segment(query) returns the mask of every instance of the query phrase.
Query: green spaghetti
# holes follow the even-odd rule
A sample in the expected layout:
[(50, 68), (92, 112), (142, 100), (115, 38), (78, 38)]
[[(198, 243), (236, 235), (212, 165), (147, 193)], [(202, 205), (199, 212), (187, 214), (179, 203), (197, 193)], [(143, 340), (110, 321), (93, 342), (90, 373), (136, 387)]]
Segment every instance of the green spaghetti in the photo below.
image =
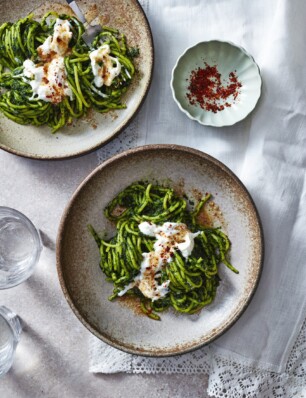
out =
[(90, 49), (81, 38), (85, 30), (83, 25), (77, 18), (67, 15), (59, 15), (54, 12), (49, 12), (39, 21), (35, 20), (32, 15), (13, 23), (6, 22), (0, 26), (0, 111), (8, 118), (19, 124), (36, 126), (47, 125), (55, 132), (65, 125), (71, 124), (74, 118), (80, 118), (87, 113), (90, 108), (102, 113), (115, 109), (121, 109), (127, 107), (122, 101), (122, 96), (129, 86), (135, 73), (133, 59), (138, 53), (137, 49), (128, 47), (125, 35), (114, 29), (107, 27), (102, 27), (102, 32), (97, 35)]
[[(172, 307), (180, 313), (193, 314), (198, 312), (214, 300), (220, 279), (218, 275), (218, 267), (221, 262), (234, 272), (239, 273), (230, 263), (228, 259), (228, 253), (230, 249), (230, 242), (227, 236), (221, 229), (202, 226), (197, 221), (199, 214), (212, 195), (206, 194), (199, 202), (192, 211), (188, 210), (187, 201), (174, 193), (173, 189), (140, 181), (129, 186), (115, 197), (105, 208), (105, 216), (116, 224), (117, 232), (114, 237), (108, 240), (101, 239), (93, 228), (89, 226), (90, 231), (94, 237), (99, 248), (101, 258), (100, 266), (108, 281), (114, 284), (113, 294), (109, 297), (110, 301), (121, 295), (133, 296), (140, 301), (142, 311), (153, 319), (160, 320), (158, 313)], [(190, 239), (189, 252), (186, 256), (187, 244)]]

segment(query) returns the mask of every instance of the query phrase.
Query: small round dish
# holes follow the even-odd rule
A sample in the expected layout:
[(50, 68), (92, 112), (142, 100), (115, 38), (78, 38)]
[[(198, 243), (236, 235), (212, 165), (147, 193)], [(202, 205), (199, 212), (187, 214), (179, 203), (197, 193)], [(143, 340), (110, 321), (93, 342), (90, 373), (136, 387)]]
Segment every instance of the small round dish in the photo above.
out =
[[(194, 46), (187, 49), (179, 58), (172, 72), (171, 85), (173, 97), (178, 106), (189, 118), (198, 122), (203, 125), (219, 127), (232, 125), (242, 120), (255, 108), (261, 93), (261, 78), (259, 68), (250, 54), (249, 54), (242, 48), (230, 42), (226, 42), (214, 40), (199, 43)], [(229, 95), (225, 100), (215, 101), (218, 105), (224, 105), (224, 110), (212, 110), (196, 101), (190, 99), (190, 93), (191, 75), (200, 69), (205, 72), (206, 67), (216, 67), (216, 71), (221, 74), (221, 81), (224, 86), (228, 88), (232, 83), (232, 76), (242, 85), (237, 90), (235, 95)], [(217, 90), (217, 86), (212, 89)]]

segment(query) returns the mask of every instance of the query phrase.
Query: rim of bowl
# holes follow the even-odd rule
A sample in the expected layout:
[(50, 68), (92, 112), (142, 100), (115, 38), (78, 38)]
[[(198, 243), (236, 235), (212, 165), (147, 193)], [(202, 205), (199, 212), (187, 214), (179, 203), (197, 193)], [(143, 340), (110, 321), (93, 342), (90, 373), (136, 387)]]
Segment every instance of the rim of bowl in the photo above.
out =
[[(250, 194), (245, 186), (239, 178), (226, 166), (222, 162), (211, 156), (201, 151), (185, 146), (170, 144), (151, 144), (130, 149), (113, 156), (95, 168), (79, 185), (74, 192), (65, 208), (60, 221), (56, 242), (56, 263), (58, 276), (63, 294), (73, 312), (80, 322), (94, 335), (102, 341), (122, 351), (132, 354), (148, 357), (168, 357), (182, 354), (194, 351), (210, 343), (221, 336), (236, 323), (245, 311), (250, 303), (257, 289), (262, 273), (264, 257), (264, 238), (261, 220), (255, 204)], [(202, 343), (199, 343), (194, 346), (183, 349), (177, 349), (176, 351), (164, 353), (161, 349), (157, 350), (136, 349), (105, 336), (94, 327), (81, 313), (74, 303), (66, 286), (64, 274), (62, 271), (61, 262), (62, 253), (64, 249), (61, 244), (65, 228), (65, 224), (71, 208), (77, 198), (79, 193), (96, 174), (118, 160), (138, 153), (145, 152), (159, 151), (162, 150), (172, 150), (191, 154), (211, 162), (232, 178), (241, 188), (247, 197), (256, 217), (258, 227), (260, 247), (258, 272), (252, 289), (242, 307), (229, 324), (228, 323), (219, 334)]]
[[(262, 82), (262, 78), (260, 69), (253, 56), (248, 52), (241, 46), (234, 43), (230, 41), (225, 41), (217, 39), (210, 39), (212, 40), (203, 41), (199, 42), (192, 46), (186, 48), (182, 54), (178, 58), (172, 70), (171, 75), (170, 85), (172, 93), (172, 97), (178, 106), (181, 111), (186, 114), (188, 118), (195, 121), (204, 126), (219, 127), (231, 126), (243, 120), (250, 115), (250, 114), (255, 108), (261, 96)], [(216, 42), (224, 44), (228, 44), (230, 46), (238, 48), (242, 52), (247, 56), (256, 67), (258, 71), (258, 74), (260, 81), (258, 97), (255, 100), (255, 104), (245, 116), (243, 116), (232, 123), (215, 124), (203, 122), (197, 118), (191, 115), (181, 104), (176, 95), (176, 91), (174, 87), (174, 82), (175, 80), (174, 75), (179, 63), (189, 50), (191, 50), (196, 47), (203, 44), (211, 43), (212, 42)]]
[(134, 119), (139, 112), (143, 105), (150, 89), (153, 77), (153, 72), (155, 60), (155, 53), (153, 36), (150, 24), (148, 19), (139, 1), (140, 0), (130, 0), (135, 3), (139, 10), (142, 14), (146, 23), (146, 29), (148, 33), (149, 43), (151, 51), (151, 59), (150, 76), (139, 104), (134, 113), (130, 117), (129, 119), (124, 122), (112, 136), (93, 146), (85, 150), (78, 151), (78, 152), (73, 154), (67, 155), (56, 156), (52, 155), (43, 155), (27, 154), (26, 152), (11, 148), (7, 146), (0, 143), (0, 149), (17, 156), (30, 159), (37, 160), (63, 160), (76, 158), (88, 154), (97, 150), (101, 148), (118, 136)]

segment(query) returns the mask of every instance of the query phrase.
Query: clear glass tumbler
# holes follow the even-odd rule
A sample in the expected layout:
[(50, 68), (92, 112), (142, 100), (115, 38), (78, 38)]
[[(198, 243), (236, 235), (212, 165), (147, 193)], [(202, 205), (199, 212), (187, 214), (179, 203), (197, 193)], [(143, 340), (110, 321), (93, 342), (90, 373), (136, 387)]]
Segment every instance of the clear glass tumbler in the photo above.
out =
[(4, 306), (0, 306), (0, 377), (6, 373), (11, 367), (13, 362), (14, 354), (17, 345), (20, 338), (22, 327), (18, 316), (6, 307)]
[(42, 248), (41, 238), (39, 232), (30, 220), (24, 215), (18, 211), (7, 207), (0, 207), (0, 289), (6, 289), (17, 285), (26, 280), (32, 273), (39, 259)]

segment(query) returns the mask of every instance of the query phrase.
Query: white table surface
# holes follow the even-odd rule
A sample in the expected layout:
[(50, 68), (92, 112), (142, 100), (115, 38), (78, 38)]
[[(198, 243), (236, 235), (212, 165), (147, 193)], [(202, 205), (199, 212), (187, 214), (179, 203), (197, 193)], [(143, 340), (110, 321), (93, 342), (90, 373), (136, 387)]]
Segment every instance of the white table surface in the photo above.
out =
[[(153, 6), (151, 1), (148, 15), (155, 39), (157, 60), (167, 59), (168, 64), (160, 63), (161, 67), (155, 68), (153, 83), (139, 122), (143, 141), (147, 143), (178, 143), (199, 148), (220, 160), (236, 172), (250, 190), (263, 215), (265, 202), (259, 193), (265, 192), (268, 198), (273, 186), (283, 193), (284, 208), (274, 219), (279, 222), (295, 212), (288, 212), (285, 204), (290, 203), (290, 180), (298, 192), (303, 185), (305, 165), (305, 152), (300, 150), (305, 128), (305, 97), (303, 93), (305, 48), (303, 40), (305, 36), (305, 7), (303, 1), (253, 2), (236, 1), (232, 2), (210, 2), (217, 5), (205, 9), (202, 14), (198, 12), (204, 2), (194, 1), (187, 19), (184, 8), (169, 0), (165, 9)], [(88, 372), (88, 332), (74, 316), (62, 294), (57, 277), (55, 259), (55, 245), (57, 229), (63, 209), (77, 186), (98, 163), (95, 153), (73, 160), (53, 162), (36, 161), (20, 158), (0, 151), (0, 205), (13, 207), (26, 214), (43, 233), (45, 245), (40, 261), (32, 277), (20, 286), (0, 292), (0, 305), (6, 305), (21, 316), (25, 325), (21, 341), (18, 347), (13, 368), (0, 382), (0, 398), (71, 397), (157, 397), (206, 397), (207, 376), (203, 375), (93, 375)], [(246, 47), (254, 56), (261, 68), (264, 84), (262, 97), (256, 109), (248, 118), (234, 126), (218, 130), (206, 128), (204, 133), (202, 127), (191, 122), (180, 113), (170, 96), (169, 79), (170, 67), (187, 45), (194, 43), (198, 34), (195, 29), (187, 29), (202, 21), (201, 15), (205, 15), (207, 21), (214, 21), (205, 25), (202, 40), (214, 37), (229, 39)], [(252, 326), (252, 314), (260, 314), (259, 329), (268, 322), (270, 312), (262, 309), (266, 305), (269, 310), (269, 301), (260, 304), (260, 293), (270, 293), (263, 283), (246, 316), (244, 327)], [(264, 348), (257, 353), (267, 353), (270, 346), (276, 341), (273, 337), (279, 328), (273, 326), (268, 334), (271, 340), (259, 336)], [(293, 305), (289, 316), (303, 309), (304, 290), (299, 292), (295, 290), (290, 298), (295, 298), (300, 305)], [(272, 260), (272, 242), (278, 237), (273, 232), (273, 223), (266, 223), (267, 246), (271, 247), (268, 259)], [(291, 275), (303, 275), (305, 268), (298, 260), (294, 267), (300, 266), (299, 272)], [(250, 344), (239, 351), (251, 353), (255, 345)], [(266, 157), (264, 162), (258, 162), (258, 152), (262, 150)], [(169, 27), (176, 27), (176, 36), (167, 35)], [(266, 208), (267, 217), (272, 214), (277, 207)], [(294, 172), (289, 178), (279, 179), (287, 176), (288, 165)], [(153, 109), (158, 111), (153, 113), (155, 120), (148, 121)], [(169, 45), (170, 37), (177, 38), (173, 45)], [(301, 198), (301, 207), (303, 202), (301, 193), (294, 197)], [(285, 150), (290, 142), (290, 151)], [(282, 269), (285, 276), (288, 269)], [(295, 45), (288, 47), (289, 42)]]

